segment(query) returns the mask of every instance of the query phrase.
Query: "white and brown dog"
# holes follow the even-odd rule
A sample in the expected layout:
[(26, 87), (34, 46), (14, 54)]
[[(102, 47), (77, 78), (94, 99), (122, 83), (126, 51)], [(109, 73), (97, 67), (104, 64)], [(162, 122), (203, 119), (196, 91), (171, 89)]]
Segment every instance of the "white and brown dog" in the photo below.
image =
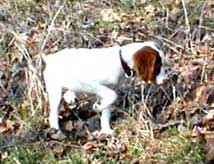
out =
[[(108, 48), (99, 48), (93, 49), (81, 48), (77, 49), (73, 48), (69, 49), (65, 49), (53, 54), (46, 56), (42, 55), (46, 65), (44, 72), (44, 77), (46, 88), (48, 94), (50, 107), (49, 122), (51, 128), (59, 129), (59, 124), (58, 117), (60, 102), (63, 96), (65, 101), (69, 103), (74, 102), (76, 92), (87, 92), (96, 94), (100, 99), (99, 103), (95, 103), (92, 108), (102, 112), (101, 119), (101, 132), (107, 134), (112, 134), (113, 132), (110, 125), (110, 117), (112, 109), (112, 105), (117, 97), (116, 92), (108, 87), (109, 84), (113, 85), (117, 84), (122, 73), (124, 73), (128, 76), (132, 76), (135, 69), (138, 77), (144, 82), (162, 84), (167, 77), (166, 76), (164, 68), (164, 53), (159, 48), (156, 43), (149, 41), (150, 42), (137, 43), (133, 43), (123, 46), (115, 46)], [(62, 90), (65, 87), (68, 91), (62, 96)]]

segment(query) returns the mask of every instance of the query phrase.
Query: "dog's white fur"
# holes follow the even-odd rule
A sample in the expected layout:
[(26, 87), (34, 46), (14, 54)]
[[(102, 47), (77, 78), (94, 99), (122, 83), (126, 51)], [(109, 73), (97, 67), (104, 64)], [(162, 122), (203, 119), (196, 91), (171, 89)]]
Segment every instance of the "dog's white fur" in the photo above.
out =
[[(115, 91), (111, 89), (106, 86), (108, 84), (117, 84), (120, 76), (123, 72), (119, 56), (119, 50), (121, 50), (123, 58), (132, 69), (134, 65), (133, 56), (137, 51), (146, 46), (148, 46), (158, 51), (163, 61), (164, 59), (164, 55), (162, 51), (158, 49), (158, 48), (154, 42), (144, 42), (142, 43), (133, 43), (123, 46), (114, 46), (109, 48), (105, 48), (89, 49), (85, 48), (75, 49), (76, 48), (69, 49), (65, 49), (53, 54), (47, 56), (43, 56), (46, 66), (44, 72), (44, 78), (49, 98), (50, 109), (49, 122), (51, 128), (59, 129), (58, 116), (58, 109), (60, 105), (60, 101), (62, 97), (62, 88), (67, 88), (68, 90), (63, 96), (66, 102), (70, 103), (74, 102), (75, 96), (75, 92), (79, 91), (84, 92), (88, 92), (96, 94), (100, 99), (100, 103), (95, 103), (93, 106), (94, 109), (102, 112), (101, 119), (101, 133), (113, 134), (113, 131), (110, 126), (110, 116), (112, 109), (112, 105), (116, 99), (117, 95)], [(157, 84), (161, 84), (165, 78), (164, 68), (161, 68), (161, 72), (156, 79)]]

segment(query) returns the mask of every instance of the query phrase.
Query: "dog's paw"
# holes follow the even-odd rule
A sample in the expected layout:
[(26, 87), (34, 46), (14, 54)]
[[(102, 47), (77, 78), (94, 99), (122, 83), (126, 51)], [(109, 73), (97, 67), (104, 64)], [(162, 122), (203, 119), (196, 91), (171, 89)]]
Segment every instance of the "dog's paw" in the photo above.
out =
[(74, 92), (68, 90), (68, 91), (65, 92), (63, 96), (63, 100), (64, 99), (66, 103), (70, 104), (74, 104), (76, 101), (76, 94), (75, 96)]
[(93, 110), (98, 111), (100, 111), (102, 108), (101, 102), (100, 101), (96, 101), (93, 105), (92, 109), (93, 107)]
[(115, 133), (113, 129), (101, 129), (100, 133), (102, 134), (111, 135), (111, 136), (115, 135)]
[(103, 129), (99, 131), (98, 130), (92, 133), (92, 135), (96, 137), (96, 138), (100, 138), (101, 136), (101, 139), (104, 135), (106, 137), (109, 136), (114, 136), (115, 134), (114, 130), (110, 129), (107, 129), (103, 130)]
[(100, 130), (102, 131), (96, 131), (92, 133), (93, 139), (97, 139), (101, 141), (106, 140), (108, 138), (110, 138), (114, 136), (115, 134), (113, 130), (104, 131)]

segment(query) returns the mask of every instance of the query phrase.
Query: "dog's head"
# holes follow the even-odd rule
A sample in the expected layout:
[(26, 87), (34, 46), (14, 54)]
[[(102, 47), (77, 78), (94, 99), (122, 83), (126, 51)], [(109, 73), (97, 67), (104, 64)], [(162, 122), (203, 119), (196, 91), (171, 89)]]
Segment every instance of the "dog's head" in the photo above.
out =
[(167, 75), (166, 75), (164, 67), (165, 67), (165, 59), (162, 51), (157, 48), (158, 49), (155, 49), (149, 46), (145, 46), (139, 50), (134, 54), (134, 67), (140, 80), (141, 80), (147, 83), (151, 83), (160, 84), (164, 83), (167, 79)]

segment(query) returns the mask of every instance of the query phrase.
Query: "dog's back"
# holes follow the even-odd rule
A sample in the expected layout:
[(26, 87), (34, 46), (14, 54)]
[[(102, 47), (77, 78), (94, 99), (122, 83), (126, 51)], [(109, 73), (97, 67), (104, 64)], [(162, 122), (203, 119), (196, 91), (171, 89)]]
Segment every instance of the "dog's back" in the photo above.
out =
[[(55, 80), (59, 82), (61, 78), (64, 81), (61, 81), (61, 85), (69, 85), (66, 83), (71, 83), (77, 81), (86, 83), (97, 82), (102, 83), (113, 84), (117, 82), (118, 77), (120, 73), (119, 70), (120, 65), (119, 56), (117, 55), (117, 51), (119, 54), (119, 46), (109, 48), (105, 49), (66, 49), (58, 52), (54, 54), (49, 55), (45, 57), (46, 67), (44, 74), (47, 74), (51, 81)], [(51, 73), (54, 76), (50, 77)]]

